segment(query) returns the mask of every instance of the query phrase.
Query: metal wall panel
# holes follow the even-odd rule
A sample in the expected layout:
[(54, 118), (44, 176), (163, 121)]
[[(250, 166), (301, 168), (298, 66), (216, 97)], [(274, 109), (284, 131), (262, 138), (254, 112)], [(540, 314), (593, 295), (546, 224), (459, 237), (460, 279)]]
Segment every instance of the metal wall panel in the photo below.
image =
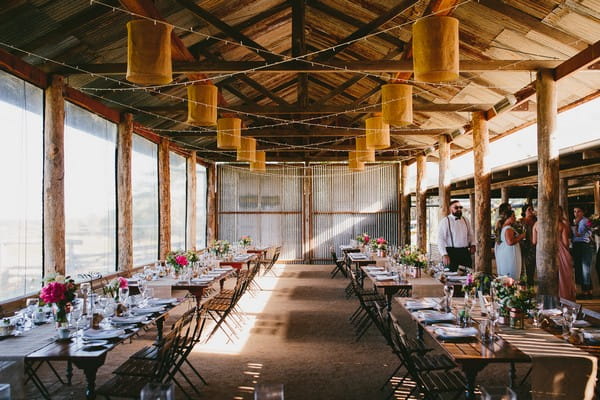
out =
[(243, 235), (250, 235), (256, 244), (267, 245), (282, 245), (281, 260), (297, 260), (302, 258), (302, 181), (303, 168), (284, 166), (267, 166), (267, 173), (254, 173), (243, 167), (237, 166), (220, 166), (218, 167), (219, 231), (220, 238), (235, 242)]
[(393, 244), (397, 242), (398, 226), (397, 166), (393, 164), (380, 164), (373, 166), (366, 167), (364, 172), (350, 173), (346, 166), (336, 165), (323, 165), (313, 166), (313, 229), (312, 234), (313, 260), (330, 260), (330, 247), (339, 252), (339, 245), (346, 244), (357, 235), (366, 231), (373, 237), (383, 237)]

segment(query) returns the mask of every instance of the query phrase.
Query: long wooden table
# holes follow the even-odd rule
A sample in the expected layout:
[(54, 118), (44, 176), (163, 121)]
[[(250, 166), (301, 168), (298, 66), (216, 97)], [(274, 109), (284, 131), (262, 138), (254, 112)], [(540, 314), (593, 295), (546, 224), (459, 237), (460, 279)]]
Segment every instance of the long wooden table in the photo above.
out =
[(417, 318), (415, 314), (406, 308), (405, 303), (410, 298), (396, 298), (397, 302), (401, 305), (402, 309), (410, 315), (417, 325), (418, 336), (422, 339), (424, 332), (427, 332), (433, 340), (437, 342), (453, 361), (459, 365), (467, 378), (467, 385), (466, 398), (470, 400), (476, 398), (474, 391), (476, 383), (477, 374), (489, 364), (498, 363), (510, 363), (510, 378), (512, 383), (515, 376), (515, 363), (527, 363), (531, 362), (531, 358), (516, 347), (507, 342), (501, 338), (489, 343), (482, 343), (477, 337), (467, 341), (446, 341), (440, 340), (430, 330), (426, 329), (427, 324)]
[[(95, 351), (87, 351), (83, 349), (88, 345), (80, 339), (73, 339), (69, 341), (56, 341), (52, 339), (56, 333), (51, 323), (34, 328), (26, 333), (31, 351), (27, 349), (21, 357), (15, 356), (13, 352), (9, 351), (9, 347), (19, 346), (20, 336), (6, 338), (0, 342), (0, 361), (4, 358), (11, 360), (22, 358), (24, 362), (25, 376), (33, 382), (40, 391), (43, 397), (49, 399), (50, 395), (45, 387), (36, 374), (37, 366), (44, 362), (61, 361), (67, 361), (67, 367), (66, 376), (69, 385), (72, 377), (72, 364), (82, 370), (86, 378), (86, 389), (85, 394), (87, 399), (93, 399), (97, 396), (95, 392), (97, 371), (105, 362), (107, 354), (119, 344), (135, 335), (140, 329), (140, 323), (137, 327), (127, 329), (124, 334), (111, 340), (102, 348)], [(153, 317), (143, 324), (156, 323), (159, 338), (162, 334), (162, 324), (173, 306), (167, 306), (163, 312), (155, 313)]]

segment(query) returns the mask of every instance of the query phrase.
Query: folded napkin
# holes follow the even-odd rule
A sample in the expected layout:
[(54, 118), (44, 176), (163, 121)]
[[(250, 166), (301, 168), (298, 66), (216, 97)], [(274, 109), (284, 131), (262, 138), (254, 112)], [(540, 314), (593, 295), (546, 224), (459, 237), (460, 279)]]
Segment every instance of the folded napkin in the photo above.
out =
[(477, 329), (473, 327), (462, 328), (460, 327), (438, 327), (434, 329), (434, 333), (438, 339), (445, 340), (472, 338), (476, 337), (478, 333)]
[(584, 328), (592, 326), (593, 325), (589, 322), (584, 320), (577, 320), (573, 322), (573, 327), (580, 328)]
[(457, 276), (458, 274), (458, 272), (457, 272), (447, 271), (449, 272), (444, 272), (444, 275), (449, 276)]
[(444, 313), (436, 311), (430, 310), (425, 310), (416, 312), (416, 317), (420, 320), (428, 324), (431, 324), (440, 322), (444, 322), (455, 321), (456, 317), (451, 313)]
[(591, 344), (596, 344), (600, 343), (600, 331), (584, 331), (584, 333), (583, 333), (585, 341), (590, 343)]
[(559, 309), (555, 308), (553, 309), (545, 309), (541, 311), (541, 315), (542, 314), (546, 316), (562, 315), (562, 311)]
[(177, 302), (177, 299), (175, 298), (153, 298), (155, 299), (151, 299), (147, 302), (151, 305), (155, 306), (162, 305), (166, 305), (171, 304)]
[(111, 318), (111, 322), (114, 324), (130, 324), (141, 323), (145, 321), (146, 321), (146, 316), (141, 316), (123, 317), (115, 316)]
[(121, 329), (89, 329), (84, 331), (83, 337), (86, 339), (107, 339), (116, 338), (120, 336), (125, 334), (125, 331)]
[(130, 311), (134, 314), (147, 314), (159, 312), (164, 310), (164, 306), (155, 306), (153, 307), (144, 307), (134, 308)]
[(413, 311), (429, 309), (436, 307), (439, 304), (432, 300), (409, 300), (405, 302), (405, 306), (407, 310)]
[(385, 275), (389, 275), (391, 274), (387, 271), (385, 271), (382, 269), (383, 270), (375, 271), (377, 270), (370, 271), (370, 274), (374, 276)]
[(226, 267), (222, 267), (216, 268), (212, 271), (217, 272), (225, 272), (230, 271), (234, 268), (230, 266)]
[(198, 284), (211, 282), (215, 279), (214, 278), (210, 276), (206, 276), (206, 277), (192, 279), (191, 281), (192, 283), (196, 283)]
[(368, 271), (383, 271), (384, 269), (383, 267), (373, 266), (367, 266), (364, 268)]
[(382, 281), (393, 280), (397, 278), (398, 278), (398, 276), (397, 274), (393, 275), (387, 275), (387, 272), (386, 275), (378, 275), (375, 277), (377, 281)]
[(356, 259), (367, 259), (367, 256), (365, 254), (361, 253), (350, 253), (352, 254), (351, 258)]

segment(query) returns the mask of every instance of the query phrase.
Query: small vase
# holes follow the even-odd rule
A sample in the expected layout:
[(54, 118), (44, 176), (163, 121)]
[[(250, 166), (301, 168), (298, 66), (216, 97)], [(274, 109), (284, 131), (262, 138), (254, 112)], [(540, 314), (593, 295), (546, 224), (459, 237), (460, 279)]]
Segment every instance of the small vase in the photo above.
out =
[(67, 306), (65, 305), (54, 304), (53, 307), (54, 318), (56, 326), (56, 328), (60, 328), (68, 325), (67, 312)]
[(524, 329), (524, 318), (525, 314), (521, 309), (515, 308), (511, 308), (510, 310), (509, 319), (510, 327), (516, 329)]

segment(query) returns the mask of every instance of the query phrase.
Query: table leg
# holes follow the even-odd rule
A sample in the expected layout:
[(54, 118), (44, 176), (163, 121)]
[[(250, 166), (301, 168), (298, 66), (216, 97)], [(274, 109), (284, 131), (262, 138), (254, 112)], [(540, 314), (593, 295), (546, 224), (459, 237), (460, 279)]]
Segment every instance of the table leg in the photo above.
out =
[(106, 353), (99, 358), (84, 360), (74, 360), (75, 365), (79, 368), (83, 370), (84, 374), (86, 377), (86, 399), (96, 399), (96, 378), (99, 367), (103, 365), (106, 357)]
[(509, 386), (510, 388), (514, 388), (515, 387), (516, 373), (516, 366), (514, 362), (511, 362), (510, 364), (509, 377)]
[(73, 366), (71, 360), (68, 360), (67, 362), (66, 375), (67, 381), (67, 385), (71, 386), (72, 382), (73, 372)]
[(466, 377), (467, 383), (465, 394), (465, 398), (468, 400), (475, 400), (476, 398), (475, 391), (475, 387), (476, 379), (479, 369), (472, 367), (468, 368), (462, 367)]
[(161, 343), (163, 338), (163, 333), (164, 319), (161, 317), (156, 320), (157, 334), (157, 343)]
[(384, 292), (386, 297), (387, 307), (388, 312), (391, 312), (392, 306), (392, 300), (394, 295), (398, 292), (399, 288), (397, 287), (385, 287)]

